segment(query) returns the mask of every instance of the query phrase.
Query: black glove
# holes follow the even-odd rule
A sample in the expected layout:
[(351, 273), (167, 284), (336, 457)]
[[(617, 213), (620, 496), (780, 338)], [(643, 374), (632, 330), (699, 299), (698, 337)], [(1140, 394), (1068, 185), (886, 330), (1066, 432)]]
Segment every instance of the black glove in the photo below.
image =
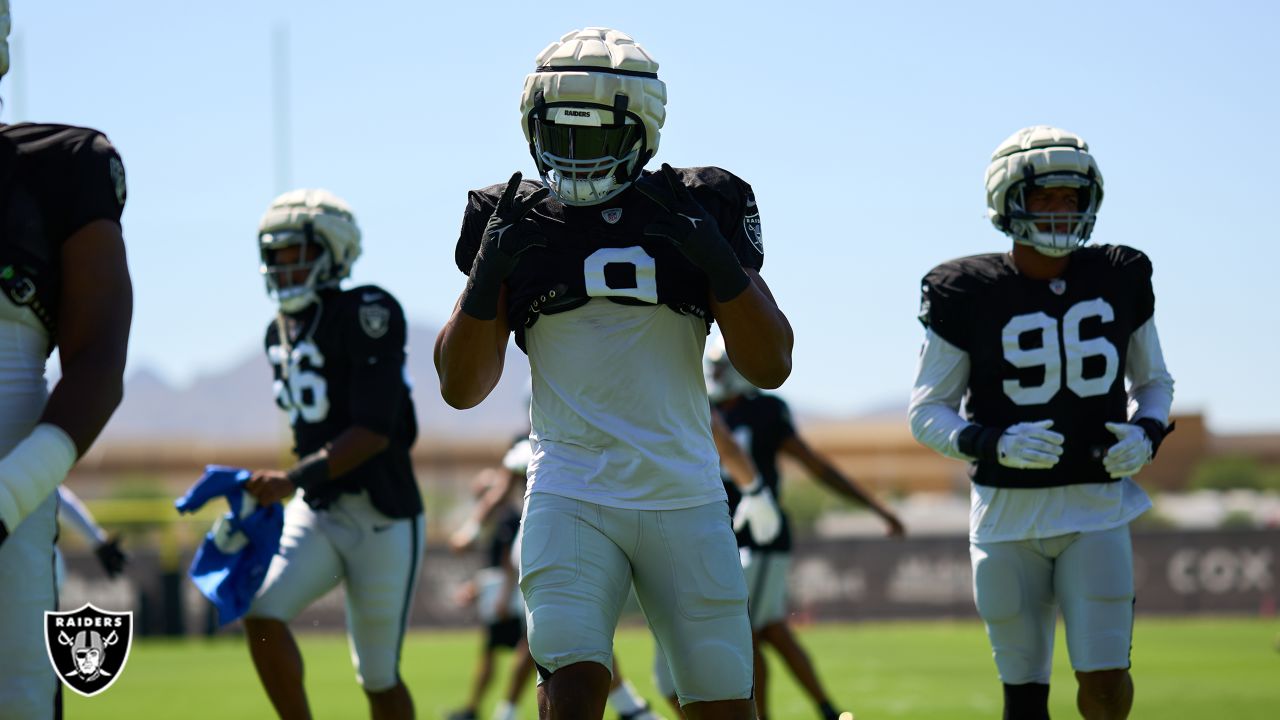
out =
[(733, 250), (720, 232), (714, 218), (697, 202), (671, 166), (665, 163), (661, 167), (667, 189), (663, 190), (661, 182), (636, 183), (636, 188), (664, 210), (655, 222), (647, 225), (644, 232), (647, 236), (664, 237), (676, 246), (690, 261), (707, 275), (713, 295), (718, 302), (725, 302), (738, 296), (750, 284), (750, 280)]
[(120, 548), (120, 540), (119, 536), (113, 536), (106, 541), (98, 545), (94, 552), (108, 577), (113, 579), (122, 573), (127, 557)]
[(481, 320), (494, 320), (497, 315), (497, 304), (502, 283), (509, 277), (518, 263), (519, 256), (532, 247), (545, 247), (546, 241), (537, 223), (525, 215), (547, 196), (551, 190), (544, 187), (526, 196), (516, 195), (523, 175), (517, 171), (509, 181), (492, 215), (486, 225), (479, 250), (475, 258), (461, 303), (461, 309), (469, 315)]

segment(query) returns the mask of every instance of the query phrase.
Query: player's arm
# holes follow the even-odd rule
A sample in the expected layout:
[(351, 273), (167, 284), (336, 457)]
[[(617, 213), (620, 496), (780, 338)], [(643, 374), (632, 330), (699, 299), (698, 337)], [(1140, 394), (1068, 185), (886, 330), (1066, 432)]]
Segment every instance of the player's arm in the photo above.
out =
[(345, 430), (325, 447), (325, 461), (328, 477), (334, 479), (344, 476), (387, 449), (390, 444), (390, 438), (385, 434), (357, 425), (353, 425)]
[(486, 489), (482, 495), (465, 523), (451, 535), (449, 542), (451, 549), (457, 552), (467, 549), (474, 543), (482, 527), (502, 505), (507, 502), (510, 495), (518, 488), (523, 488), (527, 479), (528, 466), (532, 459), (533, 451), (531, 442), (527, 438), (514, 443), (502, 459), (503, 470), (491, 469), (481, 472), (488, 473), (497, 473), (502, 475), (494, 481), (485, 485)]
[(905, 535), (905, 528), (895, 513), (859, 483), (843, 474), (824, 457), (815, 451), (797, 434), (792, 434), (782, 442), (779, 450), (800, 462), (817, 481), (841, 496), (866, 506), (882, 518), (888, 526), (888, 534), (897, 537)]
[(735, 485), (744, 492), (754, 487), (760, 480), (759, 473), (754, 463), (742, 448), (734, 439), (728, 427), (719, 413), (713, 409), (711, 413), (712, 433), (722, 467)]
[(989, 427), (967, 421), (957, 412), (968, 386), (970, 363), (968, 354), (930, 329), (927, 333), (908, 410), (910, 425), (914, 436), (922, 444), (946, 456), (971, 461), (997, 462), (1007, 467), (1028, 470), (1050, 469), (1057, 464), (1063, 451), (1064, 436), (1050, 429), (1054, 423), (1050, 420), (1017, 423), (1008, 427)]
[[(480, 234), (479, 243), (469, 269), (467, 285), (437, 339), (434, 356), (442, 397), (452, 408), (463, 409), (474, 407), (486, 398), (501, 377), (510, 330), (506, 318), (508, 299), (506, 281), (517, 265), (521, 256), (531, 248), (546, 246), (537, 222), (527, 216), (550, 192), (548, 188), (542, 187), (527, 195), (519, 195), (522, 173), (516, 172), (510, 179)], [(467, 220), (475, 214), (470, 212), (464, 219), (464, 237), (475, 237), (467, 234)]]
[(929, 329), (922, 348), (908, 411), (911, 430), (917, 441), (942, 455), (968, 461), (974, 460), (975, 456), (966, 454), (959, 449), (959, 435), (971, 424), (959, 414), (960, 405), (968, 386), (970, 370), (970, 355)]
[(132, 288), (120, 224), (114, 220), (98, 219), (81, 228), (67, 239), (62, 248), (61, 271), (62, 284), (56, 341), (59, 351), (62, 375), (50, 396), (41, 420), (61, 428), (74, 441), (77, 456), (84, 454), (95, 440), (122, 399), (124, 370), (133, 305)]
[(731, 299), (721, 302), (713, 296), (711, 300), (713, 312), (724, 336), (726, 351), (735, 368), (751, 383), (763, 389), (778, 388), (791, 373), (794, 336), (789, 322), (778, 306), (766, 283), (756, 270), (742, 267), (750, 282), (743, 291)]
[(469, 514), (466, 521), (449, 537), (450, 548), (455, 552), (460, 552), (471, 547), (479, 536), (481, 530), (497, 510), (504, 504), (514, 488), (525, 483), (525, 475), (523, 471), (519, 472), (507, 469), (490, 468), (480, 472), (496, 474), (500, 476), (495, 482), (489, 483)]
[(354, 424), (343, 431), (324, 447), (300, 459), (294, 467), (286, 471), (276, 470), (257, 471), (246, 485), (246, 489), (261, 503), (265, 505), (280, 501), (290, 496), (300, 487), (314, 493), (388, 449), (391, 440), (386, 434)]
[(1174, 393), (1174, 381), (1166, 366), (1153, 317), (1132, 334), (1128, 346), (1125, 372), (1130, 384), (1129, 398), (1135, 410), (1131, 418), (1131, 423), (1150, 418), (1163, 427), (1168, 425)]
[(1173, 428), (1169, 421), (1175, 382), (1166, 367), (1154, 319), (1150, 318), (1131, 335), (1127, 350), (1125, 374), (1130, 384), (1129, 395), (1131, 406), (1135, 408), (1128, 423), (1108, 423), (1107, 428), (1117, 437), (1117, 442), (1108, 449), (1103, 459), (1104, 466), (1113, 478), (1132, 477), (1152, 460), (1164, 439)]
[(88, 450), (123, 397), (123, 376), (132, 310), (132, 290), (120, 225), (115, 219), (96, 219), (89, 222), (67, 238), (62, 247), (60, 303), (55, 338), (60, 353), (62, 376), (52, 391), (37, 427), (0, 460), (0, 543), (57, 488), (78, 458)]
[(59, 519), (73, 529), (84, 539), (95, 546), (108, 540), (107, 534), (96, 522), (87, 508), (76, 494), (65, 485), (60, 485), (58, 489), (60, 498), (59, 511)]
[(122, 572), (128, 556), (120, 549), (120, 536), (109, 536), (98, 524), (80, 498), (64, 484), (58, 487), (60, 499), (59, 508), (59, 518), (75, 530), (94, 546), (94, 553), (108, 577), (113, 578)]
[[(636, 183), (636, 189), (653, 201), (662, 212), (643, 230), (647, 236), (666, 238), (707, 276), (712, 312), (721, 327), (729, 357), (738, 371), (755, 386), (766, 389), (778, 388), (791, 373), (792, 329), (757, 270), (764, 260), (760, 246), (747, 250), (747, 241), (737, 234), (738, 248), (723, 233), (720, 223), (693, 195), (676, 170), (664, 162), (661, 169), (662, 181)], [(743, 201), (755, 204), (749, 189), (744, 183), (741, 187)], [(744, 220), (741, 212), (734, 211), (729, 215), (737, 221)]]
[(504, 284), (499, 288), (494, 317), (483, 320), (463, 311), (463, 298), (456, 304), (452, 314), (437, 337), (434, 349), (434, 361), (439, 378), (442, 397), (450, 406), (459, 409), (466, 409), (476, 406), (488, 396), (501, 378), (510, 332), (506, 316), (507, 292)]
[(720, 414), (713, 408), (711, 412), (713, 438), (720, 456), (721, 465), (742, 494), (732, 519), (732, 526), (735, 533), (746, 526), (756, 543), (765, 544), (775, 539), (781, 530), (782, 518), (773, 494), (763, 481), (754, 463), (743, 448), (738, 445)]

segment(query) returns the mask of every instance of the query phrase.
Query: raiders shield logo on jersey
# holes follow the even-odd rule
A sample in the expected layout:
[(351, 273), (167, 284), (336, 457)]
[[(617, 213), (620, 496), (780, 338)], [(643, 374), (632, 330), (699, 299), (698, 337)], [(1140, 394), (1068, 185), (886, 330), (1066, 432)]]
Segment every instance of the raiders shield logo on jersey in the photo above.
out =
[(362, 328), (369, 337), (376, 339), (386, 334), (389, 328), (391, 313), (389, 309), (380, 305), (364, 305), (359, 310), (359, 320)]
[(90, 604), (86, 604), (77, 610), (68, 612), (45, 612), (45, 633), (46, 647), (51, 664), (65, 685), (79, 694), (90, 697), (105, 691), (118, 679), (127, 661), (132, 639), (132, 612), (106, 612)]
[(747, 215), (743, 218), (743, 226), (747, 237), (757, 251), (762, 254), (764, 253), (761, 221), (759, 211), (754, 208), (754, 203), (749, 208), (749, 212), (754, 210), (753, 214)]
[(111, 157), (109, 165), (109, 169), (115, 192), (118, 204), (124, 206), (127, 196), (127, 188), (123, 164), (118, 157)]

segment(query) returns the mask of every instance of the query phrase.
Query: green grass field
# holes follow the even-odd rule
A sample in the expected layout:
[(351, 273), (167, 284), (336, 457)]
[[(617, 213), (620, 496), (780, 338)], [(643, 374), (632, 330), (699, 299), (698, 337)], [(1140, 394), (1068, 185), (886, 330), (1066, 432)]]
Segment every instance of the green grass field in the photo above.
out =
[[(999, 718), (1000, 690), (981, 625), (967, 622), (915, 622), (809, 626), (799, 632), (833, 698), (860, 720), (887, 718), (937, 719)], [(1139, 619), (1133, 656), (1137, 696), (1134, 720), (1272, 719), (1280, 716), (1280, 656), (1276, 644), (1280, 621), (1253, 619)], [(108, 692), (90, 699), (67, 692), (68, 718), (116, 718), (127, 720), (272, 717), (270, 706), (260, 689), (241, 638), (230, 637), (207, 641), (142, 641), (135, 646), (123, 675)], [(422, 719), (439, 720), (465, 698), (479, 642), (477, 632), (415, 633), (406, 641), (402, 669)], [(353, 681), (345, 636), (311, 634), (301, 636), (312, 708), (317, 718), (366, 718), (364, 698)], [(655, 703), (651, 677), (652, 642), (641, 628), (621, 630), (616, 647), (625, 673)], [(810, 720), (818, 717), (781, 665), (772, 662), (771, 720)], [(1055, 718), (1074, 718), (1074, 686), (1060, 634), (1051, 702)], [(505, 681), (505, 662), (480, 719), (487, 720), (493, 694)], [(524, 700), (522, 719), (533, 720), (535, 714), (531, 690)]]

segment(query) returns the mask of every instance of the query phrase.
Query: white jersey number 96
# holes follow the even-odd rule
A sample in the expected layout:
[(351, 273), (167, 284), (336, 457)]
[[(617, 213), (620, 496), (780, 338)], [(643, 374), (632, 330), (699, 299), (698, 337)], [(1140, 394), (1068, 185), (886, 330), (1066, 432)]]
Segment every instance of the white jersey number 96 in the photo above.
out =
[[(1106, 394), (1111, 387), (1119, 371), (1119, 355), (1115, 346), (1104, 337), (1081, 340), (1079, 327), (1087, 319), (1097, 317), (1103, 325), (1114, 321), (1114, 309), (1101, 297), (1076, 303), (1064, 315), (1060, 323), (1043, 312), (1019, 315), (1010, 319), (1002, 330), (1004, 358), (1017, 368), (1044, 367), (1044, 379), (1040, 384), (1024, 385), (1017, 379), (1008, 379), (1003, 382), (1004, 393), (1016, 404), (1025, 406), (1047, 403), (1058, 394), (1064, 381), (1070, 391), (1082, 398)], [(1085, 378), (1083, 372), (1085, 359), (1096, 356), (1104, 359), (1104, 371), (1099, 377)], [(1040, 332), (1042, 341), (1039, 347), (1024, 349), (1020, 340), (1024, 334)]]

